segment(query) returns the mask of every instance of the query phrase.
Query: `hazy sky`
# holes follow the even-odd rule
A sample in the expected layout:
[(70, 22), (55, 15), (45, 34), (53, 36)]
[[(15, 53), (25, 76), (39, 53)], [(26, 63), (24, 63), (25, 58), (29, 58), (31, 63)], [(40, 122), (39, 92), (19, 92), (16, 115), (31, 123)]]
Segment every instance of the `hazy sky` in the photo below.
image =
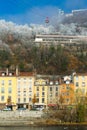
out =
[(87, 0), (0, 0), (0, 19), (4, 19), (8, 21), (12, 21), (19, 24), (26, 24), (35, 23), (39, 24), (40, 23), (44, 23), (44, 22), (47, 16), (48, 18), (49, 16), (49, 19), (54, 16), (57, 16), (58, 12), (58, 9), (62, 9), (65, 13), (68, 13), (75, 9), (87, 9)]

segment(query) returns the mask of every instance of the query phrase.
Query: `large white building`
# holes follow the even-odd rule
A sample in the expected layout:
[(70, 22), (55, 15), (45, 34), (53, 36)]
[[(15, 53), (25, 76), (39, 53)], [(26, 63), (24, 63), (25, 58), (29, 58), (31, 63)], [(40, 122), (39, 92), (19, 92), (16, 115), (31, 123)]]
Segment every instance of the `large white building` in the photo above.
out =
[(78, 36), (67, 35), (55, 34), (42, 34), (40, 35), (36, 35), (34, 43), (39, 46), (42, 45), (46, 46), (55, 45), (55, 46), (60, 45), (64, 46), (69, 45), (75, 44), (73, 45), (77, 44), (81, 44), (81, 41), (87, 41), (87, 36), (78, 35)]

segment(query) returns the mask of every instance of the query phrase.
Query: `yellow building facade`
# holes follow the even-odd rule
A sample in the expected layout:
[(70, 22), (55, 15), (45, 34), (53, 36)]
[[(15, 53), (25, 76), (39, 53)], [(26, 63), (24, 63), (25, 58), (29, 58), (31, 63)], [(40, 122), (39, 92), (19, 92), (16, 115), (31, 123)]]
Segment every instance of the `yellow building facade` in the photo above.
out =
[(47, 101), (48, 99), (47, 98), (48, 94), (47, 96), (48, 92), (48, 88), (47, 81), (43, 79), (39, 78), (40, 79), (36, 79), (34, 83), (34, 94), (36, 98), (36, 101), (34, 105), (45, 106), (47, 106)]
[(16, 76), (11, 73), (10, 72), (7, 76), (6, 73), (1, 73), (0, 78), (0, 103), (1, 105), (0, 106), (4, 106), (2, 105), (7, 106), (8, 104), (11, 108), (16, 105), (17, 93), (16, 95), (17, 91), (17, 86), (16, 88), (17, 84), (17, 80)]
[(79, 101), (81, 98), (85, 98), (87, 95), (87, 74), (77, 74), (73, 76), (75, 77), (74, 78), (75, 92), (76, 97)]

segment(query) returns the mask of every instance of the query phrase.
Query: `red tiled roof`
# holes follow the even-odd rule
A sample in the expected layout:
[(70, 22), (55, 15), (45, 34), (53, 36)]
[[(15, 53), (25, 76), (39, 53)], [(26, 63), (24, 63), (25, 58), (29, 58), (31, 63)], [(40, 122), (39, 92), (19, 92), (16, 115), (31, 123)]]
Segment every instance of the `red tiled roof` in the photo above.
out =
[(19, 72), (18, 76), (34, 76), (34, 73), (32, 72)]

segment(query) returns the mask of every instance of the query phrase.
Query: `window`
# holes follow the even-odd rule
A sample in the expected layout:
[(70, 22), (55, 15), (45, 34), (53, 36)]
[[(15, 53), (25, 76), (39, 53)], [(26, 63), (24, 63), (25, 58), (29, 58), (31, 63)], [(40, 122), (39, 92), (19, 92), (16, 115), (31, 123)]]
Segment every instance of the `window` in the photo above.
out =
[(33, 91), (31, 90), (33, 89), (29, 88), (29, 92)]
[(18, 98), (18, 103), (20, 103), (20, 98)]
[(56, 91), (58, 91), (58, 87), (56, 87)]
[(32, 96), (32, 93), (29, 93), (29, 96)]
[(18, 82), (19, 81), (22, 79), (18, 78)]
[(78, 76), (76, 76), (76, 80), (78, 80)]
[(82, 94), (85, 94), (85, 89), (82, 89)]
[(52, 87), (50, 87), (50, 91), (52, 91)]
[(39, 92), (38, 93), (37, 91), (36, 96), (39, 97)]
[(45, 90), (43, 85), (42, 90), (43, 92)]
[(11, 102), (12, 97), (10, 96), (8, 96), (8, 100), (10, 100)]
[(76, 87), (80, 86), (79, 85), (78, 81), (77, 83), (76, 81)]
[(66, 99), (67, 104), (69, 101), (69, 99)]
[(82, 76), (82, 80), (84, 81), (85, 80), (85, 76)]
[(66, 89), (69, 90), (69, 86), (66, 86)]
[(39, 98), (37, 98), (37, 102), (39, 102)]
[(26, 98), (24, 98), (24, 102), (26, 102)]
[(4, 80), (3, 81), (2, 79), (1, 84), (4, 85)]
[(4, 96), (1, 96), (1, 101), (4, 101)]
[(69, 96), (69, 92), (66, 92), (66, 95)]
[(35, 88), (38, 90), (36, 91), (39, 91), (39, 87)]
[(29, 102), (32, 101), (30, 97), (29, 99)]
[(1, 87), (1, 93), (2, 93), (6, 92), (4, 91), (4, 87)]
[(45, 94), (46, 93), (42, 92), (42, 96), (45, 96)]
[(20, 93), (20, 91), (17, 92)]
[(85, 87), (85, 82), (82, 82), (82, 87)]
[(24, 96), (26, 96), (26, 93), (24, 93)]
[(50, 97), (52, 97), (52, 93), (51, 92)]
[(24, 81), (26, 81), (26, 78), (24, 78)]
[(45, 100), (43, 99), (45, 98), (42, 98), (42, 102), (43, 104)]
[(55, 96), (58, 96), (58, 93), (56, 92)]
[(20, 94), (17, 95), (20, 97)]
[(32, 78), (30, 76), (29, 81), (32, 81)]
[(12, 81), (10, 79), (8, 82), (8, 85), (12, 85)]
[(12, 93), (12, 88), (10, 86), (8, 89), (8, 93)]

